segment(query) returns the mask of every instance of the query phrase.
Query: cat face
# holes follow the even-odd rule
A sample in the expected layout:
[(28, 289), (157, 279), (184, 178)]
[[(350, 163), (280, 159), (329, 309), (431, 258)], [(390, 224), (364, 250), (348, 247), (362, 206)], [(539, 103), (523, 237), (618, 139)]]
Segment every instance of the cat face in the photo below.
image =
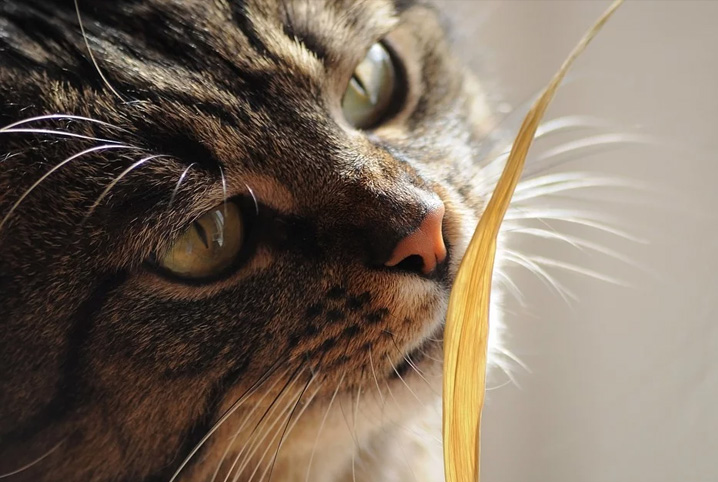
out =
[(0, 4), (0, 126), (0, 155), (0, 312), (3, 332), (0, 371), (0, 474), (44, 457), (11, 480), (170, 480), (208, 480), (216, 473), (244, 479), (276, 469), (277, 480), (291, 480), (314, 459), (314, 480), (338, 480), (355, 451), (438, 397), (442, 324), (452, 278), (487, 194), (475, 188), (482, 174), (476, 164), (489, 120), (479, 88), (450, 55), (436, 13), (430, 7), (403, 1), (256, 0), (79, 2), (85, 40), (72, 1), (9, 0)]

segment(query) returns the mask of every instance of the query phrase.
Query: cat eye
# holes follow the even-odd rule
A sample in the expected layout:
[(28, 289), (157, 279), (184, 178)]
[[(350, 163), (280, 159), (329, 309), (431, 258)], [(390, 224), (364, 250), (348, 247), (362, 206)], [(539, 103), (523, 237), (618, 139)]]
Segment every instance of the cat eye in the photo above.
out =
[(199, 280), (220, 275), (231, 267), (237, 259), (242, 247), (245, 235), (245, 231), (241, 212), (239, 207), (233, 202), (228, 202), (215, 208), (194, 221), (156, 262), (159, 267), (175, 276), (191, 280)]
[(365, 57), (356, 68), (350, 80), (342, 100), (342, 108), (344, 116), (351, 125), (359, 129), (365, 129), (373, 127), (383, 120), (391, 110), (396, 92), (397, 72), (391, 55), (381, 43), (376, 43), (370, 48)]

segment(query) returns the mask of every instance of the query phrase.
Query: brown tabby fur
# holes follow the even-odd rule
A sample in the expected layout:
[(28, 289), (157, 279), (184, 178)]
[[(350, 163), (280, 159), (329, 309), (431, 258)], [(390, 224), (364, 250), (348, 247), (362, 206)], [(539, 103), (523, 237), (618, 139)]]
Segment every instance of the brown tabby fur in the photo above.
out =
[[(169, 481), (196, 444), (238, 399), (242, 403), (180, 471), (178, 481), (208, 481), (223, 459), (216, 481), (225, 479), (236, 456), (241, 455), (229, 479), (291, 481), (346, 481), (437, 480), (423, 467), (427, 450), (439, 454), (441, 446), (414, 436), (417, 419), (437, 416), (443, 315), (453, 274), (488, 193), (475, 192), (489, 120), (479, 88), (450, 54), (437, 13), (427, 5), (401, 0), (81, 0), (79, 4), (88, 44), (100, 70), (91, 63), (72, 0), (3, 0), (0, 4), (0, 127), (39, 115), (66, 114), (100, 120), (107, 124), (63, 118), (26, 122), (14, 129), (43, 129), (47, 132), (0, 130), (0, 250), (0, 475), (33, 464), (7, 481)], [(236, 198), (254, 217), (246, 262), (231, 275), (206, 283), (181, 282), (156, 273), (147, 260), (167, 247), (191, 221), (228, 198)], [(403, 101), (394, 116), (370, 132), (356, 131), (342, 119), (340, 101), (353, 70), (371, 45), (383, 39), (403, 67)], [(383, 267), (397, 241), (416, 228), (437, 196), (447, 205), (443, 231), (449, 254), (448, 262), (429, 278), (414, 270)], [(159, 154), (122, 177), (95, 209), (90, 209), (105, 188), (138, 160)], [(62, 161), (93, 147), (117, 144), (128, 146), (89, 152), (70, 160), (29, 191), (32, 185)]]

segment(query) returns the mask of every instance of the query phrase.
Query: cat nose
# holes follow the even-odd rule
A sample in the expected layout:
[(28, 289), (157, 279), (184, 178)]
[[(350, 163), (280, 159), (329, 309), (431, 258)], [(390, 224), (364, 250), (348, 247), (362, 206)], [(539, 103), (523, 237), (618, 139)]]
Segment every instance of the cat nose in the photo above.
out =
[(417, 229), (412, 232), (397, 243), (389, 259), (384, 265), (392, 267), (408, 261), (413, 257), (422, 261), (421, 272), (426, 275), (432, 273), (436, 267), (446, 259), (447, 251), (443, 238), (442, 225), (445, 209), (444, 204), (440, 203), (437, 207), (433, 208), (423, 219)]

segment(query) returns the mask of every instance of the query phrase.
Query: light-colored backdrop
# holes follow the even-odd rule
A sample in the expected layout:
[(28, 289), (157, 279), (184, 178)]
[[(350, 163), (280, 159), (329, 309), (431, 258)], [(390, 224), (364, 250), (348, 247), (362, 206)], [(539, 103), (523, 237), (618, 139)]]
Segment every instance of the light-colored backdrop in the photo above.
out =
[[(577, 296), (569, 304), (533, 274), (519, 268), (508, 271), (525, 296), (523, 302), (507, 296), (509, 346), (527, 367), (513, 370), (514, 383), (504, 384), (508, 377), (495, 373), (484, 416), (482, 482), (718, 482), (718, 154), (718, 1), (647, 1), (633, 0), (626, 3), (579, 61), (548, 116), (591, 115), (607, 121), (607, 127), (593, 127), (551, 136), (537, 144), (533, 159), (570, 141), (615, 132), (624, 134), (595, 140), (625, 140), (625, 144), (596, 146), (554, 158), (561, 165), (545, 172), (589, 171), (649, 184), (647, 190), (595, 189), (548, 201), (545, 205), (589, 209), (609, 219), (609, 223), (647, 242), (630, 241), (590, 228), (549, 221), (558, 232), (579, 236), (627, 257), (623, 262), (589, 249), (579, 250), (564, 243), (516, 237), (514, 241), (524, 254), (566, 261), (622, 281), (631, 286), (614, 285), (561, 269), (546, 267), (551, 274)], [(545, 84), (582, 33), (609, 3), (601, 1), (445, 1), (442, 8), (457, 22), (456, 47), (506, 103), (503, 110), (519, 107)], [(651, 136), (649, 144), (635, 143), (635, 135)]]

